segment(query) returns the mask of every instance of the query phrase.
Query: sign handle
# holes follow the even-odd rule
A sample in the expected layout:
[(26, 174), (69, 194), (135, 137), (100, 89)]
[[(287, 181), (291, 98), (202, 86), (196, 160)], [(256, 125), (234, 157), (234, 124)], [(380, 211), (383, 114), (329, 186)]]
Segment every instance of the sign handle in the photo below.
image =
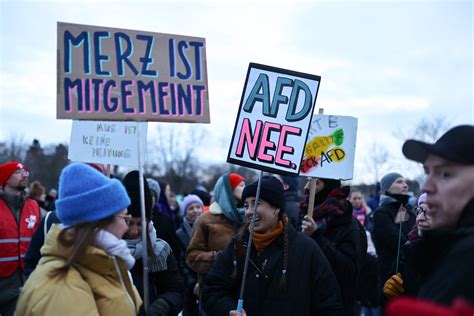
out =
[(248, 264), (250, 256), (252, 245), (253, 232), (256, 218), (256, 213), (258, 205), (260, 193), (261, 183), (263, 172), (264, 171), (260, 170), (259, 178), (258, 182), (253, 213), (251, 224), (249, 228), (249, 235), (245, 260), (242, 280), (239, 299), (238, 304), (236, 309), (240, 314), (242, 311), (244, 302), (243, 298), (245, 287), (245, 282), (248, 269)]
[(315, 178), (308, 178), (308, 179), (310, 182), (309, 194), (308, 209), (307, 213), (312, 219), (313, 217), (313, 212), (315, 200), (316, 189), (316, 185), (317, 179)]
[(147, 242), (147, 234), (148, 234), (145, 210), (144, 185), (143, 179), (144, 179), (143, 169), (141, 141), (140, 134), (140, 122), (137, 122), (138, 159), (139, 175), (140, 202), (141, 212), (141, 240), (144, 246), (142, 248), (143, 252), (142, 256), (143, 266), (143, 297), (145, 312), (148, 313), (149, 307), (149, 290), (148, 267)]
[[(308, 206), (308, 210), (307, 214), (312, 218), (313, 216), (313, 212), (315, 199), (316, 189), (316, 183), (317, 179), (315, 178), (308, 178), (308, 179), (310, 182), (310, 188)], [(319, 114), (321, 115), (324, 114), (324, 108), (319, 108), (318, 113)]]

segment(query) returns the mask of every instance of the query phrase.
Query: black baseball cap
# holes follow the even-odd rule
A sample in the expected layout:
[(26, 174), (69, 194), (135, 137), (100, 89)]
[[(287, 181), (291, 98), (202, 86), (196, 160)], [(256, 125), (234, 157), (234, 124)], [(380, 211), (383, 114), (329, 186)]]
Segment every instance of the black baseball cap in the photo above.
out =
[(428, 143), (411, 139), (406, 141), (403, 145), (402, 151), (406, 158), (423, 163), (429, 154), (433, 154), (452, 162), (470, 165), (474, 164), (474, 125), (460, 125), (449, 130), (443, 135), (433, 144)]

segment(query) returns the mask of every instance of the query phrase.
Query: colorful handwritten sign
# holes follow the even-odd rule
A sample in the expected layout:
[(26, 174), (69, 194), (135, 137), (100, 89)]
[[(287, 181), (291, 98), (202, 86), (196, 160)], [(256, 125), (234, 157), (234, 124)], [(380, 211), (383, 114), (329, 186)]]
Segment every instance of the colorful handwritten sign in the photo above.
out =
[[(138, 167), (139, 163), (138, 160), (137, 122), (97, 121), (80, 121), (74, 120), (72, 126), (71, 137), (68, 158), (73, 161), (88, 162), (134, 167)], [(140, 135), (142, 158), (143, 162), (146, 145), (147, 129), (147, 123), (138, 123), (140, 126)]]
[(321, 78), (317, 76), (258, 64), (250, 63), (240, 104), (239, 110), (227, 159), (228, 162), (281, 174), (298, 174), (308, 131), (315, 104)]
[(335, 179), (348, 180), (353, 178), (357, 127), (357, 118), (347, 116), (325, 115), (314, 115), (312, 119), (307, 141), (304, 152), (304, 157), (301, 166), (301, 176), (316, 177)]
[(133, 121), (150, 121), (204, 123), (210, 122), (205, 38), (111, 28), (65, 23), (58, 22), (57, 118), (64, 119)]

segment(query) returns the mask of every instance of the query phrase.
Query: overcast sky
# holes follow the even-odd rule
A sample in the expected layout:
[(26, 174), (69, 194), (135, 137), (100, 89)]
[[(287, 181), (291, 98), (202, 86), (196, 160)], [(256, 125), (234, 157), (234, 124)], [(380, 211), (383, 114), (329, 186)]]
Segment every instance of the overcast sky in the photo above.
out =
[[(370, 182), (370, 167), (366, 163), (372, 143), (382, 144), (390, 150), (393, 167), (403, 173), (401, 149), (402, 140), (395, 136), (400, 131), (410, 131), (422, 118), (445, 117), (451, 125), (474, 122), (473, 92), (472, 1), (317, 1), (280, 3), (272, 1), (26, 1), (1, 0), (0, 108), (0, 142), (19, 136), (28, 144), (36, 137), (44, 145), (61, 142), (69, 143), (71, 121), (56, 119), (56, 38), (58, 21), (166, 33), (205, 37), (207, 58), (211, 117), (211, 125), (192, 125), (191, 129), (204, 129), (209, 137), (199, 148), (200, 158), (205, 161), (225, 162), (249, 61), (322, 76), (316, 107), (324, 107), (326, 114), (350, 115), (359, 118), (354, 182)], [(177, 124), (149, 123), (149, 140), (153, 140), (159, 128), (170, 128)]]

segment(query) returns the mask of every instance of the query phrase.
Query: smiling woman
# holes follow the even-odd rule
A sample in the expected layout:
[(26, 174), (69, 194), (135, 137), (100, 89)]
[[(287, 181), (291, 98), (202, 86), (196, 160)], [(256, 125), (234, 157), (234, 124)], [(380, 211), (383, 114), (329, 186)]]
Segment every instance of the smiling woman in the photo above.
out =
[(245, 281), (244, 302), (243, 309), (250, 315), (336, 315), (342, 308), (339, 287), (327, 260), (318, 246), (308, 237), (296, 231), (292, 225), (288, 225), (287, 217), (284, 212), (285, 202), (283, 186), (277, 178), (271, 176), (261, 178), (259, 201), (255, 201), (258, 181), (246, 186), (242, 195), (245, 204), (247, 224), (225, 249), (205, 279), (203, 296), (205, 309), (209, 316), (234, 314), (243, 273), (247, 243), (254, 207), (257, 206), (248, 270)]

